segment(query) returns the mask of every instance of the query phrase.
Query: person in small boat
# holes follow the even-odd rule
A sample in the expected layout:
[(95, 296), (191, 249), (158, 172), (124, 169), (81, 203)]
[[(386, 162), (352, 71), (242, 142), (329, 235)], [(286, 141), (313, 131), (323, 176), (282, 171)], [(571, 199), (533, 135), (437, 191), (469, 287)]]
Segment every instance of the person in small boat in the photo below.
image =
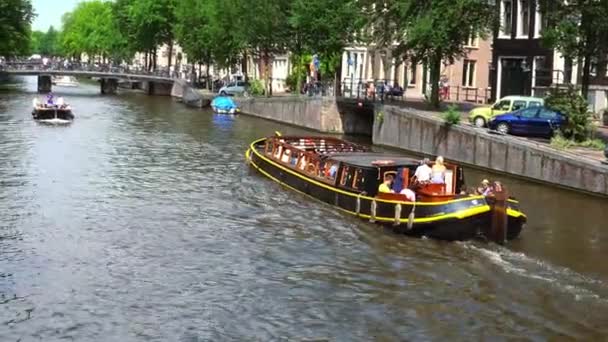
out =
[(445, 178), (446, 168), (444, 164), (444, 160), (442, 156), (438, 156), (431, 170), (431, 183), (440, 184), (444, 184), (445, 182)]
[(407, 187), (405, 188), (403, 188), (400, 193), (401, 195), (405, 195), (409, 202), (414, 202), (416, 201), (416, 193), (411, 189)]
[(395, 192), (391, 189), (391, 185), (395, 177), (391, 174), (385, 174), (384, 179), (384, 181), (380, 184), (378, 189), (378, 193), (393, 193)]
[(40, 102), (38, 98), (39, 97), (35, 97), (33, 100), (32, 104), (33, 104), (34, 109), (36, 109), (40, 106)]
[(47, 95), (46, 102), (46, 106), (48, 107), (52, 107), (54, 106), (53, 95), (54, 94), (50, 93)]
[(61, 109), (65, 108), (65, 102), (63, 97), (61, 96), (59, 97), (58, 98), (56, 104), (59, 109)]
[(430, 166), (429, 167), (430, 161), (428, 158), (424, 158), (421, 162), (420, 164), (417, 168), (414, 175), (418, 183), (423, 183), (421, 184), (427, 183), (431, 180), (432, 170)]

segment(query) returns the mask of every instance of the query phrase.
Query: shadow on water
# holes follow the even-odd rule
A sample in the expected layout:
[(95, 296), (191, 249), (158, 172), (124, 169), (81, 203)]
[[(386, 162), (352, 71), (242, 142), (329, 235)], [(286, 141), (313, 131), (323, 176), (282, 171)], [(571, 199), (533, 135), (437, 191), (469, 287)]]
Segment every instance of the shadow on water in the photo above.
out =
[(92, 95), (65, 96), (77, 108), (75, 121), (67, 127), (52, 127), (34, 124), (29, 113), (35, 80), (25, 79), (19, 91), (0, 93), (0, 102), (8, 108), (0, 117), (0, 331), (0, 340), (58, 339), (135, 341), (258, 340), (510, 340), (515, 338), (600, 340), (608, 334), (608, 268), (601, 261), (608, 243), (600, 224), (606, 221), (606, 201), (471, 169), (465, 170), (470, 184), (485, 178), (502, 178), (520, 200), (531, 221), (520, 239), (504, 247), (476, 242), (450, 243), (395, 235), (279, 186), (247, 168), (243, 154), (251, 141), (279, 130), (286, 134), (311, 134), (304, 130), (246, 116), (229, 117), (187, 108), (169, 98), (126, 93), (115, 96), (98, 96), (96, 86), (87, 84), (71, 91)]

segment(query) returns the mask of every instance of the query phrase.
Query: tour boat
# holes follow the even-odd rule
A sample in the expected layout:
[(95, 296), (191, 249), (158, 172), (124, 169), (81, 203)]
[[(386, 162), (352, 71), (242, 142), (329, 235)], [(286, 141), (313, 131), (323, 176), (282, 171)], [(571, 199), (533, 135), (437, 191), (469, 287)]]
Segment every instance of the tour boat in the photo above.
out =
[(214, 112), (218, 114), (236, 114), (240, 112), (240, 110), (237, 105), (231, 97), (225, 96), (219, 96), (212, 99), (211, 106)]
[(66, 87), (75, 87), (79, 86), (79, 83), (75, 77), (71, 76), (57, 76), (59, 77), (54, 77), (52, 80), (52, 84), (59, 86)]
[[(518, 237), (527, 220), (526, 215), (520, 210), (518, 201), (508, 196), (505, 187), (498, 182), (494, 183), (494, 192), (490, 195), (466, 194), (465, 189), (463, 169), (458, 165), (446, 163), (444, 184), (432, 184), (425, 182), (418, 182), (414, 176), (420, 161), (411, 158), (374, 152), (363, 146), (332, 137), (282, 136), (278, 133), (274, 136), (253, 141), (245, 154), (248, 163), (266, 177), (291, 189), (327, 203), (344, 212), (369, 221), (393, 227), (396, 231), (417, 236), (424, 236), (445, 240), (465, 240), (483, 238), (501, 243)], [(379, 192), (379, 186), (386, 176), (395, 178), (394, 186), (411, 189), (410, 198), (400, 192)]]

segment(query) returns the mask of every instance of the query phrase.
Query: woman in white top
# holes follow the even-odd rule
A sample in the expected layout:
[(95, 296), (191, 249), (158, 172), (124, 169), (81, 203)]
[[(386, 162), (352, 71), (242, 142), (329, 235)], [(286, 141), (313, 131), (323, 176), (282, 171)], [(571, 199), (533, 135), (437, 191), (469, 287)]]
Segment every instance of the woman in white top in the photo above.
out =
[(446, 168), (444, 164), (444, 160), (442, 156), (438, 156), (432, 168), (431, 177), (431, 182), (433, 183), (440, 184), (444, 184), (445, 182), (445, 176)]

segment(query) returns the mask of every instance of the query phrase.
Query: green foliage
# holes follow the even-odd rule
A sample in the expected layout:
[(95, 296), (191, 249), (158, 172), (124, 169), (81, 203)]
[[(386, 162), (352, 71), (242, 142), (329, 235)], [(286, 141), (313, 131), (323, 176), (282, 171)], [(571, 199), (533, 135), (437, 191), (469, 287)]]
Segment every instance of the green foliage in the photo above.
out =
[(0, 0), (0, 56), (16, 56), (29, 54), (30, 46), (29, 42), (31, 29), (30, 25), (35, 15), (30, 0)]
[(60, 51), (59, 32), (52, 27), (51, 25), (46, 33), (38, 31), (32, 32), (32, 37), (31, 46), (32, 52), (47, 56), (56, 56), (61, 54)]
[(96, 0), (79, 3), (74, 11), (66, 13), (62, 18), (63, 28), (59, 39), (62, 51), (65, 55), (79, 57), (83, 52), (92, 57), (97, 56), (112, 57), (116, 59), (126, 58), (130, 55), (125, 53), (127, 42), (118, 29), (118, 23), (116, 18), (113, 14), (112, 3)]
[(576, 147), (580, 147), (603, 151), (606, 147), (606, 143), (599, 139), (587, 139), (580, 142), (577, 142), (571, 139), (566, 138), (561, 132), (557, 132), (551, 139), (550, 143), (552, 147), (562, 150), (565, 150)]
[(608, 51), (608, 19), (608, 2), (604, 0), (593, 1), (587, 0), (573, 0), (563, 1), (541, 0), (541, 10), (548, 14), (548, 18), (551, 23), (542, 33), (543, 41), (548, 47), (555, 48), (564, 55), (575, 60), (582, 60), (582, 93), (586, 98), (590, 81), (591, 62), (597, 61), (599, 56), (605, 56)]
[(579, 142), (583, 141), (589, 138), (591, 133), (591, 128), (590, 121), (591, 115), (586, 100), (582, 97), (574, 86), (570, 86), (565, 89), (552, 89), (545, 100), (546, 106), (565, 115), (568, 119), (567, 125), (562, 130), (564, 137)]
[(459, 124), (461, 119), (461, 115), (459, 111), (458, 112), (458, 107), (454, 105), (449, 105), (447, 110), (442, 114), (442, 117), (445, 122), (448, 126), (453, 125), (457, 125)]
[(249, 93), (253, 96), (259, 96), (264, 95), (264, 85), (261, 80), (255, 79), (250, 82), (249, 89)]

